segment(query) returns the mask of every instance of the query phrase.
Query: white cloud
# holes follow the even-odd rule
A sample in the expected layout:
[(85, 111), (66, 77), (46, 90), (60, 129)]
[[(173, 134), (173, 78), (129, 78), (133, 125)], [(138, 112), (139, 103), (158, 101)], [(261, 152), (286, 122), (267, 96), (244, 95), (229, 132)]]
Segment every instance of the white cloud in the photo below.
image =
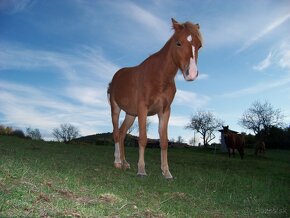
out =
[(169, 125), (171, 126), (180, 127), (184, 128), (189, 122), (190, 118), (186, 116), (171, 116), (169, 121)]
[(266, 35), (270, 33), (276, 29), (287, 21), (288, 21), (290, 17), (290, 13), (288, 13), (276, 18), (270, 23), (266, 26), (257, 34), (250, 38), (244, 43), (242, 47), (237, 50), (237, 53), (239, 53), (245, 50), (257, 41), (259, 40)]
[(264, 60), (263, 60), (259, 63), (253, 67), (253, 69), (258, 71), (262, 71), (269, 67), (271, 65), (272, 61), (272, 56), (273, 56), (271, 52), (270, 52)]
[(122, 2), (120, 5), (121, 10), (125, 16), (127, 16), (131, 18), (133, 22), (136, 22), (148, 28), (148, 31), (156, 37), (161, 41), (166, 41), (164, 40), (168, 39), (171, 34), (171, 27), (169, 23), (170, 22), (165, 22), (155, 15), (147, 10), (131, 2)]
[(0, 3), (0, 12), (3, 11), (4, 13), (13, 14), (21, 12), (30, 8), (34, 5), (35, 1), (33, 0), (1, 0)]
[(57, 52), (27, 48), (20, 45), (10, 45), (12, 44), (2, 42), (0, 45), (0, 70), (14, 69), (25, 70), (45, 69), (45, 72), (49, 71), (54, 72), (61, 73), (70, 81), (79, 81), (85, 80), (89, 81), (93, 78), (98, 79), (102, 79), (108, 81), (112, 78), (113, 75), (119, 67), (106, 59), (98, 49), (91, 49), (84, 47), (72, 51), (62, 52)]
[(56, 52), (26, 48), (20, 45), (13, 45), (1, 42), (0, 45), (0, 70), (22, 70), (24, 69), (32, 71), (36, 70), (41, 73), (51, 74), (55, 79), (60, 73), (65, 77), (61, 79), (62, 85), (54, 89), (48, 87), (36, 88), (34, 84), (28, 85), (21, 85), (15, 82), (0, 81), (0, 110), (4, 124), (18, 127), (23, 129), (30, 126), (34, 128), (38, 128), (43, 132), (46, 139), (52, 138), (49, 131), (63, 123), (71, 123), (77, 126), (83, 135), (86, 135), (111, 130), (110, 113), (106, 92), (107, 84), (118, 67), (106, 59), (98, 49), (92, 49), (84, 48), (65, 53)]
[(53, 128), (57, 127), (62, 123), (70, 123), (77, 126), (83, 135), (93, 134), (97, 132), (103, 132), (104, 128), (111, 129), (109, 106), (105, 100), (102, 105), (98, 104), (94, 105), (74, 104), (56, 96), (53, 93), (46, 90), (37, 89), (29, 86), (20, 85), (3, 81), (0, 81), (0, 110), (5, 122), (4, 124), (18, 127), (23, 129), (30, 126), (34, 128), (38, 128), (45, 133), (46, 138), (50, 138), (49, 133)]
[(282, 43), (277, 54), (277, 59), (276, 57), (277, 63), (280, 67), (285, 69), (289, 71), (287, 72), (290, 72), (290, 38), (288, 42), (286, 42)]
[[(238, 54), (275, 31), (281, 30), (285, 30), (282, 37), (288, 34), (289, 36), (289, 28), (286, 27), (289, 22), (289, 18), (290, 14), (288, 1), (242, 1), (237, 4), (237, 2), (228, 2), (227, 6), (227, 10), (218, 11), (218, 6), (222, 7), (223, 2), (215, 3), (216, 8), (212, 8), (206, 16), (206, 18), (202, 17), (201, 21), (201, 30), (204, 36), (204, 48), (222, 48), (231, 46), (235, 46), (237, 49), (236, 54)], [(277, 37), (278, 40), (281, 37)]]
[(178, 89), (175, 96), (174, 103), (181, 105), (182, 105), (193, 108), (200, 108), (206, 105), (210, 100), (210, 98), (209, 97), (204, 95), (200, 95), (196, 93), (183, 90)]
[(220, 97), (231, 98), (235, 98), (248, 95), (252, 95), (263, 92), (268, 91), (268, 90), (284, 86), (290, 84), (290, 76), (287, 76), (280, 79), (273, 81), (272, 80), (270, 84), (268, 81), (262, 82), (259, 83), (249, 87), (244, 88), (240, 90), (234, 91), (221, 95), (218, 96)]

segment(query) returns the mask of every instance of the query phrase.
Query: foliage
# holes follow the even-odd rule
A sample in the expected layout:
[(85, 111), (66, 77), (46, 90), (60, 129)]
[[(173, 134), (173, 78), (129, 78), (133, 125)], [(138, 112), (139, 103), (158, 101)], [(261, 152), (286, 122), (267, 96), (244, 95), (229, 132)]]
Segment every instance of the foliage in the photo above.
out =
[(34, 140), (40, 140), (42, 139), (41, 134), (39, 130), (40, 129), (35, 128), (37, 129), (33, 129), (29, 127), (29, 128), (26, 129), (26, 136)]
[(223, 125), (223, 123), (220, 119), (216, 118), (214, 114), (212, 112), (206, 111), (199, 111), (191, 117), (190, 123), (186, 125), (186, 128), (189, 129), (196, 131), (202, 135), (203, 141), (204, 146), (207, 146), (211, 140), (212, 141), (215, 137), (214, 132), (215, 131)]
[[(264, 103), (258, 102), (260, 101), (255, 101), (251, 106), (251, 107), (244, 112), (239, 122), (240, 125), (245, 128), (251, 130), (257, 135), (262, 138), (266, 137), (270, 128), (274, 126), (278, 127), (282, 125), (283, 116), (280, 109), (275, 109), (270, 103), (266, 101)], [(261, 136), (261, 134), (263, 130), (263, 134)]]
[(160, 152), (156, 149), (147, 149), (145, 159), (148, 166), (147, 171), (149, 177), (141, 178), (136, 176), (138, 159), (138, 148), (126, 147), (126, 159), (131, 162), (131, 169), (126, 171), (117, 170), (113, 166), (114, 146), (79, 145), (75, 144), (67, 146), (62, 143), (37, 141), (31, 144), (30, 140), (25, 140), (9, 136), (0, 136), (0, 217), (153, 217), (157, 218), (168, 217), (290, 217), (290, 189), (289, 162), (290, 151), (273, 150), (267, 151), (265, 155), (260, 157), (255, 157), (250, 149), (242, 162), (239, 158), (231, 159), (225, 154), (214, 154), (212, 150), (195, 148), (169, 149), (169, 161), (172, 173), (176, 177), (170, 181), (165, 180), (161, 175), (160, 166)]
[(4, 125), (0, 125), (0, 135), (12, 135), (13, 129), (12, 127), (5, 127)]
[(55, 139), (60, 142), (68, 143), (72, 140), (76, 138), (80, 135), (79, 132), (78, 128), (70, 124), (62, 124), (61, 123), (60, 128), (55, 128), (52, 133)]
[(4, 125), (0, 125), (0, 135), (7, 135), (16, 136), (21, 138), (25, 138), (25, 136), (24, 132), (20, 129), (14, 129), (11, 127), (5, 127)]
[(25, 138), (25, 135), (23, 131), (19, 129), (15, 129), (17, 130), (13, 130), (11, 134), (11, 135), (16, 136), (20, 138)]
[(255, 146), (257, 142), (257, 140), (255, 136), (251, 134), (241, 133), (244, 135), (245, 141), (245, 146), (249, 148), (255, 148)]
[(284, 129), (273, 126), (269, 128), (267, 133), (267, 137), (265, 140), (266, 148), (271, 148), (290, 149), (290, 128), (286, 128)]

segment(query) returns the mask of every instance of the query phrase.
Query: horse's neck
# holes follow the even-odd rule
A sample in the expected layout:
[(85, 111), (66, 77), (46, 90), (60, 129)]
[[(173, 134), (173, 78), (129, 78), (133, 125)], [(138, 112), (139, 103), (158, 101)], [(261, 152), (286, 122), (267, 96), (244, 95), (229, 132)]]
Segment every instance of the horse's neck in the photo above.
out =
[(150, 66), (150, 71), (147, 72), (150, 73), (154, 73), (156, 77), (157, 78), (170, 81), (174, 80), (174, 78), (177, 72), (178, 68), (174, 62), (172, 56), (171, 49), (172, 43), (170, 38), (165, 45), (157, 52), (144, 61), (144, 65), (147, 66), (151, 65)]

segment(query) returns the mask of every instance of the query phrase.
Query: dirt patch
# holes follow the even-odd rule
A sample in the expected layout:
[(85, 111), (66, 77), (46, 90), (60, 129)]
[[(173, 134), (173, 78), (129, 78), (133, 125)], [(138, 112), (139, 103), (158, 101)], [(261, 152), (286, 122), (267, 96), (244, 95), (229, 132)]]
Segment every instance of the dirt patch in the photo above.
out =
[(128, 217), (132, 218), (163, 218), (167, 217), (163, 214), (156, 212), (149, 210), (151, 209), (147, 209), (144, 211), (142, 211), (136, 214), (132, 214), (134, 215)]
[(99, 196), (98, 199), (99, 201), (107, 203), (115, 203), (119, 201), (117, 197), (115, 195), (111, 194), (103, 194)]

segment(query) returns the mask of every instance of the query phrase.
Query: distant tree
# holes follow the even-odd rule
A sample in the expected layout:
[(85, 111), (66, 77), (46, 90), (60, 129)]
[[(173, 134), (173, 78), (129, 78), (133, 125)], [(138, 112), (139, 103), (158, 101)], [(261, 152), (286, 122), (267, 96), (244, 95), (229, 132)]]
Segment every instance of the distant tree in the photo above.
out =
[(135, 121), (132, 126), (129, 128), (128, 133), (129, 134), (130, 134), (134, 131), (138, 129), (138, 125)]
[(192, 137), (189, 141), (189, 145), (194, 146), (195, 146), (196, 141), (195, 138), (196, 137)]
[(61, 142), (68, 143), (72, 140), (78, 137), (79, 136), (79, 132), (78, 128), (70, 124), (62, 124), (61, 123), (60, 128), (55, 128), (52, 133), (54, 137), (56, 140)]
[[(128, 134), (130, 134), (134, 131), (138, 131), (137, 132), (139, 131), (138, 122), (137, 124), (136, 120), (130, 128), (129, 127)], [(147, 116), (146, 127), (146, 131), (148, 131), (150, 129), (152, 122)]]
[(175, 140), (176, 139), (172, 138), (168, 141), (173, 142), (175, 142)]
[(245, 128), (253, 131), (255, 135), (256, 135), (260, 138), (265, 138), (269, 132), (270, 128), (273, 127), (278, 127), (282, 126), (283, 122), (282, 121), (284, 116), (282, 114), (280, 109), (275, 109), (270, 103), (266, 101), (263, 104), (259, 101), (255, 101), (251, 106), (251, 107), (246, 110), (239, 121), (239, 125), (240, 125)]
[(11, 127), (5, 127), (4, 125), (0, 125), (0, 135), (12, 135), (13, 131), (13, 128)]
[(183, 140), (182, 136), (178, 136), (177, 140), (175, 141), (178, 143), (183, 143), (184, 142), (184, 138)]
[(214, 132), (223, 125), (223, 122), (219, 119), (214, 116), (214, 114), (208, 111), (198, 111), (197, 113), (192, 116), (189, 124), (187, 124), (185, 128), (190, 129), (191, 129), (202, 135), (203, 143), (205, 147), (209, 144), (209, 142), (213, 140), (215, 137)]
[(11, 134), (11, 135), (16, 136), (20, 138), (25, 138), (25, 135), (23, 131), (19, 129), (15, 129), (17, 130), (13, 130)]
[(41, 134), (39, 130), (39, 129), (26, 128), (26, 136), (27, 136), (34, 140), (40, 140), (42, 139)]

